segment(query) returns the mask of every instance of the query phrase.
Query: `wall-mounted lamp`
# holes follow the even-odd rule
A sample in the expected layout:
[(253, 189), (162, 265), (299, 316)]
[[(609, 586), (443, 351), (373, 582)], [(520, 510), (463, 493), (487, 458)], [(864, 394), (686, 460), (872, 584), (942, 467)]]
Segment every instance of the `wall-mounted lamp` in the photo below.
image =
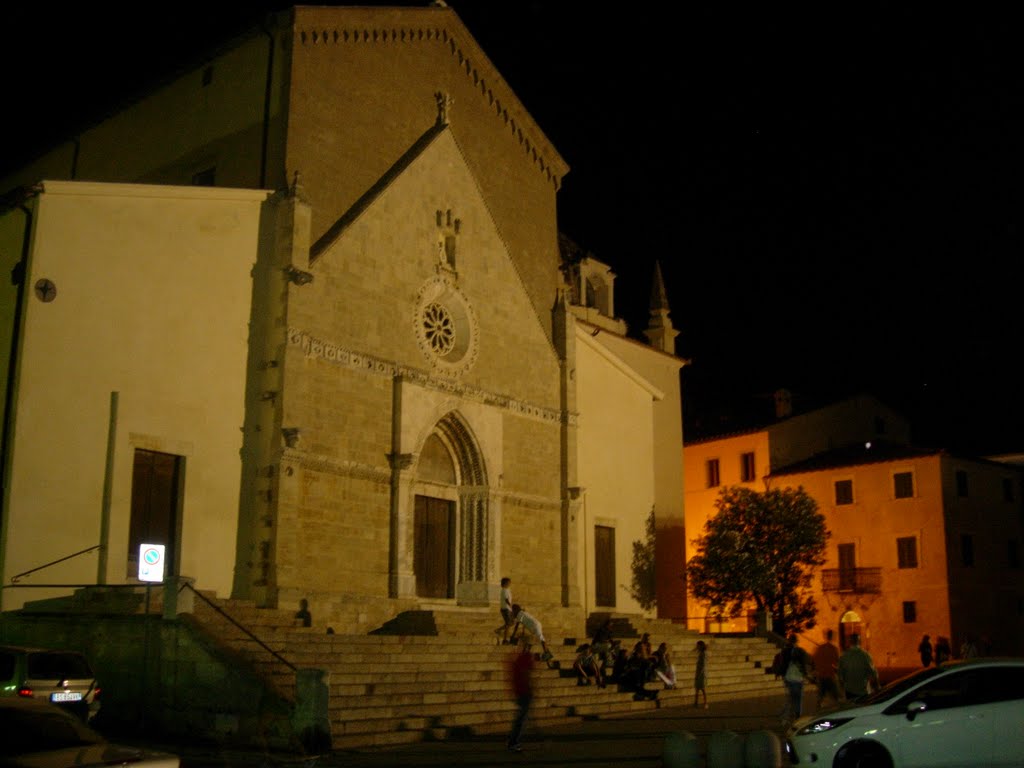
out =
[(297, 285), (305, 285), (313, 281), (314, 275), (309, 272), (301, 270), (291, 265), (283, 269), (289, 281)]
[(294, 448), (299, 442), (301, 432), (300, 428), (293, 427), (291, 428), (282, 428), (282, 432), (287, 448)]

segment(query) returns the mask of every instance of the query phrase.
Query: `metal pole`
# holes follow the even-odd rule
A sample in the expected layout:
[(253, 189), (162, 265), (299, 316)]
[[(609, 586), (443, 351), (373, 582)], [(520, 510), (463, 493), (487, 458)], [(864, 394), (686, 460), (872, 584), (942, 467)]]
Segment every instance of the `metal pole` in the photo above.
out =
[(113, 390), (110, 394), (110, 400), (107, 447), (99, 537), (100, 548), (98, 558), (96, 583), (101, 585), (106, 583), (107, 559), (108, 548), (107, 544), (109, 533), (113, 475), (118, 413), (119, 393)]

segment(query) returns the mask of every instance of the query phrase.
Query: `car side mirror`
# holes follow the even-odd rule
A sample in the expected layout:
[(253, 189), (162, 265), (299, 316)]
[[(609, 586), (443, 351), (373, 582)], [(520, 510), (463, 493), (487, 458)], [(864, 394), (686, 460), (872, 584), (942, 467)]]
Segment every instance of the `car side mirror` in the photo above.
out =
[(918, 700), (914, 700), (907, 705), (906, 710), (906, 716), (909, 721), (913, 721), (919, 713), (923, 712), (927, 709), (927, 705), (924, 701)]

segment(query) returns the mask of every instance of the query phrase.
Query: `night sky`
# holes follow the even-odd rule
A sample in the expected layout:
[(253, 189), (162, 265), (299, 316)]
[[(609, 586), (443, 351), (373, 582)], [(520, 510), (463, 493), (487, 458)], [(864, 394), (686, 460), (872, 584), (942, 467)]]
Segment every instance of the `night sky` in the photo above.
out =
[[(687, 435), (720, 425), (723, 411), (756, 405), (769, 416), (771, 391), (788, 387), (799, 407), (862, 391), (875, 394), (913, 419), (916, 438), (929, 445), (978, 454), (1024, 450), (1024, 403), (1020, 397), (1022, 238), (1022, 47), (1009, 11), (882, 6), (804, 7), (803, 13), (757, 4), (602, 4), (573, 1), (448, 0), (572, 169), (558, 195), (561, 230), (617, 272), (617, 308), (639, 339), (647, 322), (647, 301), (655, 260), (661, 262), (682, 357), (691, 361), (682, 374)], [(152, 15), (162, 7), (109, 3), (104, 6), (5, 10), (7, 34), (0, 50), (7, 95), (2, 169), (18, 164), (37, 147), (73, 128), (263, 10), (287, 3), (182, 3), (163, 18)]]

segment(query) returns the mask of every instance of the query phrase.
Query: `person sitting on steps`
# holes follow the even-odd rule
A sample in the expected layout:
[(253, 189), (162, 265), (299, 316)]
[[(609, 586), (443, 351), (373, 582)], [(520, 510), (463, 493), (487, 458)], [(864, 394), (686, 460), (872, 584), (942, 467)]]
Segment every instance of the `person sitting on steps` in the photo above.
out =
[(599, 688), (604, 688), (605, 685), (599, 660), (590, 644), (583, 644), (577, 650), (577, 655), (573, 668), (578, 677), (577, 685), (590, 685), (592, 677), (594, 678)]

